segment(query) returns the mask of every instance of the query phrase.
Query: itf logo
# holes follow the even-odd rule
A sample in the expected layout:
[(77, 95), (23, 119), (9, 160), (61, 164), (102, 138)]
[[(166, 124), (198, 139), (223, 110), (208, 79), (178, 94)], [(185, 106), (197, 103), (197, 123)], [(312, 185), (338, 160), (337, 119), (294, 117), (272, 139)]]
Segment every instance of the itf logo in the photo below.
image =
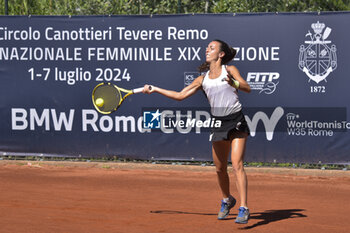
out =
[(285, 115), (287, 116), (286, 117), (287, 121), (294, 120), (297, 118), (299, 118), (299, 115), (294, 113), (289, 113)]
[(161, 121), (160, 116), (162, 115), (159, 111), (159, 109), (156, 110), (158, 111), (144, 111), (143, 114), (143, 120), (144, 118), (143, 124), (143, 128), (148, 129), (160, 129), (161, 125)]

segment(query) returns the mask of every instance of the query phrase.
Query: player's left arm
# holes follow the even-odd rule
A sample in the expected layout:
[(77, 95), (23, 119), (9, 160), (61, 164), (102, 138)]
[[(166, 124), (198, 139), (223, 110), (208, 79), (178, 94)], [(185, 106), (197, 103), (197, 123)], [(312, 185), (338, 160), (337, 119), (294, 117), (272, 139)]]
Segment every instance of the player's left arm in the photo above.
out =
[[(235, 66), (231, 65), (232, 66), (227, 66), (226, 68), (229, 75), (230, 76), (234, 78), (238, 83), (239, 81), (238, 89), (248, 93), (250, 93), (251, 89), (249, 85), (241, 76), (239, 71)], [(228, 80), (229, 84), (235, 87), (234, 82), (233, 80)]]

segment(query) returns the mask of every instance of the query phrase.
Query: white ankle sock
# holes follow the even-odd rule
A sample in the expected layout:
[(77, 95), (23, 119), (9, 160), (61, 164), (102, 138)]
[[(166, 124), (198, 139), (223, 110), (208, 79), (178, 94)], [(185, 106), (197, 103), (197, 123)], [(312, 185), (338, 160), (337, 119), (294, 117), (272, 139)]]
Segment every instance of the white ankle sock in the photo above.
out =
[(223, 198), (223, 200), (226, 204), (227, 203), (233, 200), (234, 199), (232, 195), (231, 195), (227, 198)]

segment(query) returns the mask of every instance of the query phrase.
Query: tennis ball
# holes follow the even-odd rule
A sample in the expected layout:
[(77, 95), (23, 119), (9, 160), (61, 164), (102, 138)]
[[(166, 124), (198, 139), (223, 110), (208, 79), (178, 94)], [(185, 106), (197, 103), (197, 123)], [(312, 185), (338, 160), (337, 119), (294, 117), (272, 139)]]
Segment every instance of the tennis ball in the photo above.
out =
[(98, 107), (102, 107), (104, 104), (104, 100), (101, 98), (97, 98), (95, 102)]

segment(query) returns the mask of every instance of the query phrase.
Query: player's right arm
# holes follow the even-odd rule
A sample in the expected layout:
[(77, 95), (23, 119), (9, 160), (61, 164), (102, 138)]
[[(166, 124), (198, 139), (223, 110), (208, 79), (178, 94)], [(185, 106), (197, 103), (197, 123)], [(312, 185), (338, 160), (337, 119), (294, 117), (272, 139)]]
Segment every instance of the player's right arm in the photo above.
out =
[(180, 91), (179, 92), (165, 89), (158, 87), (152, 85), (149, 89), (150, 85), (145, 85), (144, 88), (143, 92), (146, 93), (150, 94), (155, 92), (175, 100), (180, 101), (189, 97), (196, 93), (202, 86), (202, 83), (204, 76), (199, 76), (189, 85)]

